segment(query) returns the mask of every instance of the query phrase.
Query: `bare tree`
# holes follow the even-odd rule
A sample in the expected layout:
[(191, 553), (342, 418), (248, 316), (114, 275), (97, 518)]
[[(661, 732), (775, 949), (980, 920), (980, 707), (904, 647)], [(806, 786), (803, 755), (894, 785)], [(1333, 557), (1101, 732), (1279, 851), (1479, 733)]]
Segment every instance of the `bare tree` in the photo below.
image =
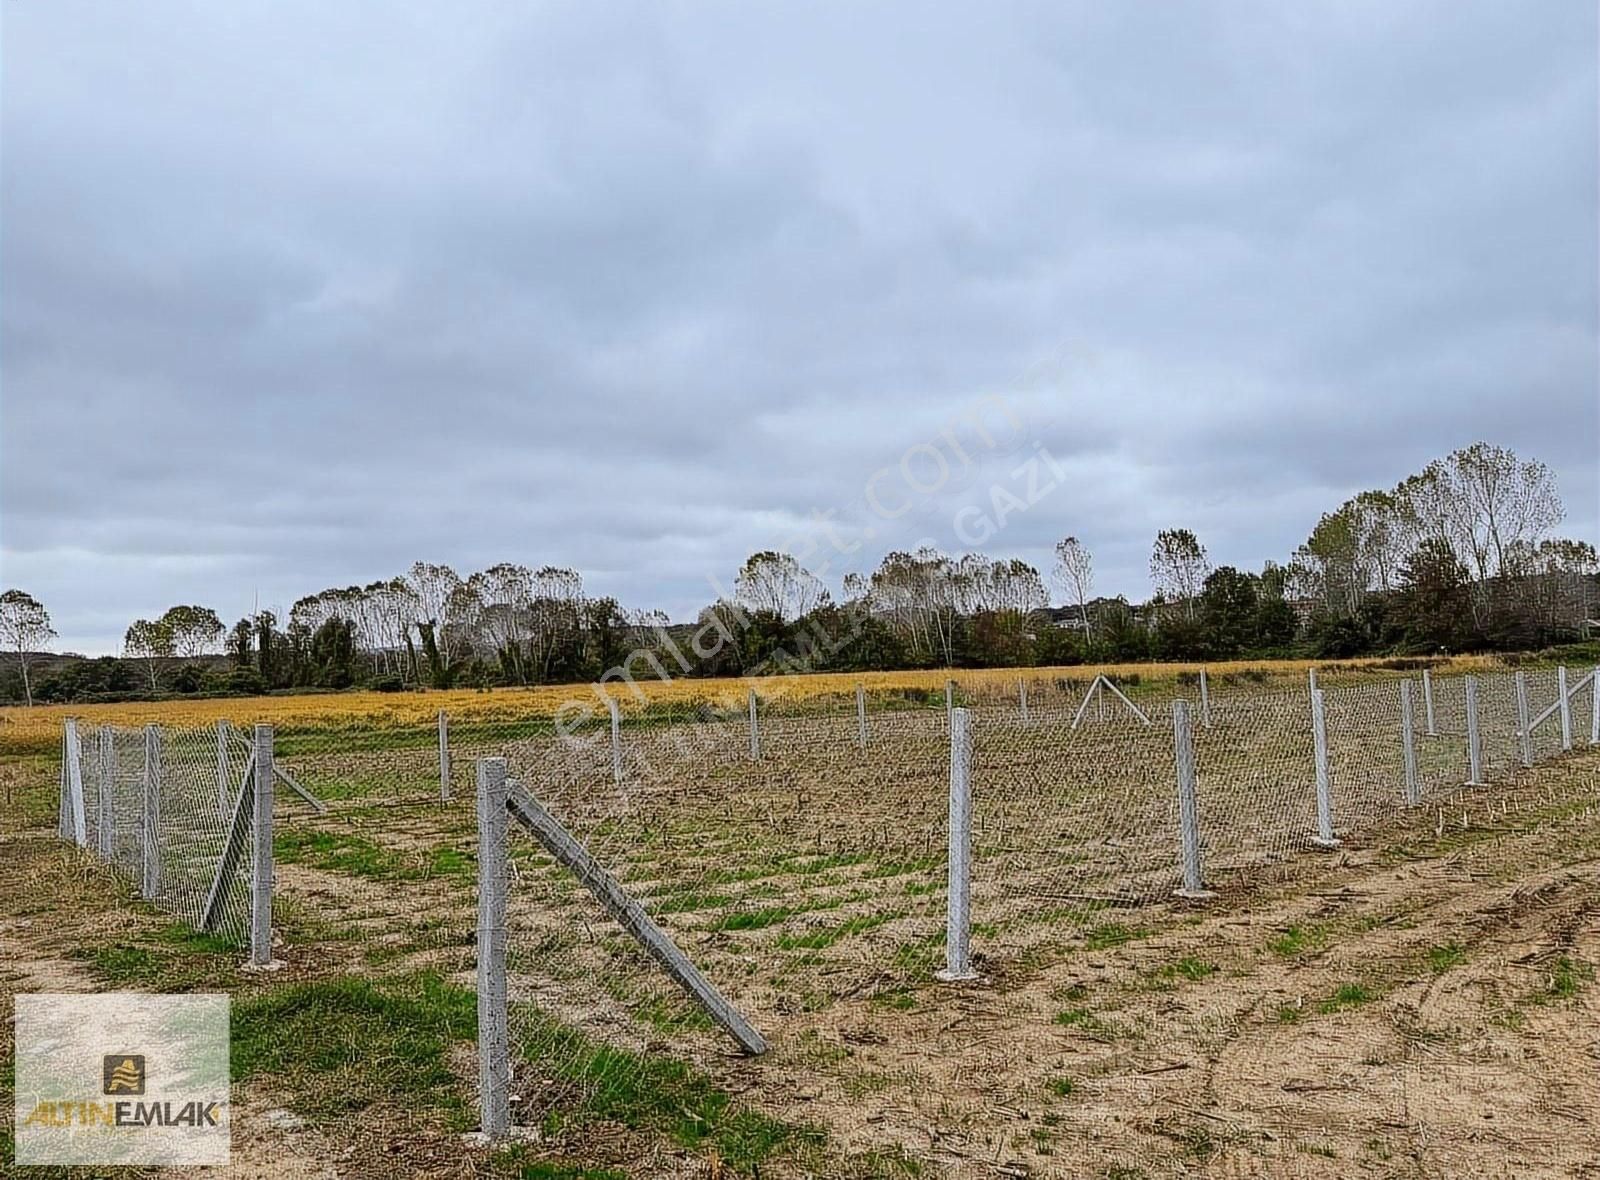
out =
[(1086, 603), (1092, 594), (1094, 581), (1092, 555), (1077, 537), (1069, 536), (1058, 542), (1055, 548), (1056, 562), (1053, 574), (1053, 581), (1078, 604), (1086, 638), (1090, 636), (1091, 630)]
[(1150, 577), (1157, 592), (1166, 598), (1184, 603), (1187, 616), (1193, 619), (1196, 603), (1210, 569), (1206, 550), (1193, 532), (1187, 529), (1167, 529), (1158, 533), (1154, 543), (1150, 563)]
[(125, 634), (123, 648), (125, 657), (145, 660), (151, 692), (157, 691), (161, 661), (172, 658), (175, 649), (171, 629), (163, 620), (153, 620), (139, 619), (130, 625)]
[(6, 589), (0, 596), (0, 645), (15, 654), (21, 670), (27, 704), (32, 705), (30, 665), (33, 656), (56, 636), (47, 611), (43, 605), (29, 594), (19, 589)]
[(786, 622), (793, 622), (806, 616), (829, 600), (829, 594), (821, 580), (807, 570), (790, 554), (773, 551), (761, 551), (750, 556), (735, 578), (735, 595), (741, 606), (750, 611), (770, 611)]
[(1410, 528), (1420, 535), (1446, 539), (1480, 585), (1507, 569), (1507, 560), (1521, 544), (1536, 544), (1564, 517), (1564, 510), (1548, 467), (1535, 460), (1520, 460), (1511, 449), (1479, 442), (1430, 463), (1421, 474), (1407, 479), (1396, 491), (1396, 501)]
[(583, 623), (584, 592), (581, 575), (573, 569), (547, 566), (534, 573), (530, 619), (532, 635), (531, 648), (539, 681), (548, 681), (559, 655), (565, 652), (571, 658), (580, 646)]
[(479, 604), (475, 625), (499, 654), (508, 671), (521, 683), (526, 683), (526, 652), (524, 647), (530, 633), (533, 592), (533, 573), (527, 567), (510, 563), (499, 563), (471, 576), (466, 586)]
[(941, 658), (949, 664), (958, 602), (956, 569), (949, 557), (932, 548), (924, 547), (914, 552), (896, 551), (887, 554), (870, 578), (866, 598), (869, 610), (881, 618), (904, 639), (914, 658)]
[(465, 637), (458, 628), (447, 626), (452, 598), (462, 585), (462, 579), (450, 566), (417, 561), (405, 576), (417, 605), (418, 621), (432, 626), (440, 657), (446, 666), (453, 662)]

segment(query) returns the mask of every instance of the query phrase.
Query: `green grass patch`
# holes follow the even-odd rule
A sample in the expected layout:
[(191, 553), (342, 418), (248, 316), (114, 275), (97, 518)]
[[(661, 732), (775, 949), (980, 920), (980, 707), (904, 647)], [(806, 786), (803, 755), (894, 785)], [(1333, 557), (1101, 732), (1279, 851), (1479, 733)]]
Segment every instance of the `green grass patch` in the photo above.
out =
[(1427, 953), (1427, 961), (1430, 969), (1436, 974), (1443, 974), (1463, 964), (1466, 960), (1466, 949), (1453, 942), (1430, 948)]
[(1571, 1000), (1577, 997), (1594, 978), (1594, 969), (1588, 964), (1562, 954), (1556, 961), (1544, 986), (1530, 996), (1531, 1002), (1544, 1004)]
[(1098, 951), (1118, 947), (1147, 936), (1148, 931), (1138, 928), (1131, 928), (1119, 923), (1112, 922), (1096, 926), (1085, 932), (1085, 948), (1090, 951)]
[(736, 899), (730, 895), (689, 890), (681, 893), (666, 895), (658, 901), (652, 899), (647, 908), (656, 915), (664, 915), (678, 913), (689, 913), (707, 910), (722, 910), (736, 903)]
[(1217, 973), (1220, 969), (1217, 965), (1194, 956), (1187, 956), (1172, 963), (1166, 964), (1151, 972), (1149, 978), (1153, 986), (1160, 988), (1168, 988), (1176, 986), (1180, 981), (1197, 982)]
[(237, 964), (241, 947), (239, 939), (200, 933), (180, 924), (170, 924), (145, 932), (132, 934), (74, 952), (98, 980), (109, 987), (157, 992), (182, 992), (203, 988), (214, 990), (226, 988), (237, 979)]
[(1126, 1038), (1136, 1038), (1139, 1034), (1133, 1029), (1119, 1025), (1102, 1017), (1085, 1007), (1072, 1007), (1059, 1012), (1054, 1019), (1054, 1024), (1074, 1029), (1094, 1039), (1105, 1041), (1113, 1041)]
[(1076, 1091), (1076, 1082), (1071, 1076), (1060, 1075), (1049, 1079), (1045, 1083), (1046, 1090), (1058, 1097), (1065, 1098), (1069, 1097)]
[(736, 1104), (730, 1094), (684, 1062), (659, 1054), (641, 1054), (601, 1043), (535, 1009), (523, 1008), (516, 1013), (520, 1053), (534, 1071), (556, 1084), (570, 1083), (572, 1100), (566, 1118), (617, 1122), (632, 1129), (662, 1134), (683, 1147), (699, 1151), (714, 1150), (725, 1167), (740, 1175), (757, 1176), (770, 1161), (824, 1145), (823, 1131), (786, 1122)]
[(312, 1119), (337, 1119), (380, 1102), (393, 1102), (412, 1112), (431, 1109), (448, 1115), (452, 1124), (464, 1128), (472, 1120), (446, 1059), (452, 1043), (474, 1039), (477, 1028), (476, 994), (446, 982), (432, 971), (377, 981), (351, 976), (286, 985), (261, 995), (235, 999), (232, 1011), (231, 1073), (236, 1082), (265, 1076), (286, 1093), (295, 1112)]
[(785, 950), (797, 949), (812, 950), (824, 949), (843, 939), (883, 925), (903, 915), (902, 911), (856, 916), (836, 925), (794, 935), (780, 935), (777, 941), (778, 948)]
[(1318, 1005), (1318, 1011), (1324, 1014), (1329, 1014), (1358, 1008), (1377, 998), (1376, 992), (1363, 985), (1356, 983), (1345, 983), (1336, 989), (1333, 995)]
[(912, 990), (905, 988), (896, 988), (878, 993), (871, 998), (870, 1002), (873, 1006), (883, 1008), (900, 1011), (907, 1011), (915, 1009), (918, 1003), (917, 996)]
[(1309, 926), (1291, 925), (1280, 936), (1269, 943), (1269, 951), (1282, 958), (1294, 958), (1321, 950), (1327, 944), (1327, 931), (1320, 926)]
[(386, 882), (423, 880), (432, 877), (448, 877), (466, 880), (475, 877), (476, 861), (467, 854), (451, 846), (440, 846), (419, 854), (407, 854), (355, 834), (321, 829), (279, 829), (274, 838), (274, 856), (285, 863), (306, 865), (326, 871), (343, 873)]
[(764, 907), (758, 909), (733, 911), (717, 919), (708, 929), (715, 931), (750, 931), (762, 929), (784, 921), (795, 914), (795, 910), (788, 907)]

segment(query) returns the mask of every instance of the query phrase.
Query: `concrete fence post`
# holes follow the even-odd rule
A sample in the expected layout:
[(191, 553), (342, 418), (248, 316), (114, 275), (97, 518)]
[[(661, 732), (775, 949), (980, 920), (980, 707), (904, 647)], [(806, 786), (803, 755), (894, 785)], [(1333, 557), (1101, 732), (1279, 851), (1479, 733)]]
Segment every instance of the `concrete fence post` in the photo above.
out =
[(1424, 668), (1422, 672), (1425, 735), (1430, 737), (1437, 736), (1434, 700), (1433, 682), (1430, 669)]
[(610, 724), (612, 778), (615, 784), (622, 784), (624, 777), (623, 754), (621, 740), (621, 728), (620, 705), (614, 697), (607, 697)]
[(116, 761), (113, 730), (108, 726), (102, 726), (98, 731), (97, 765), (99, 784), (97, 803), (97, 850), (102, 859), (109, 861), (112, 857), (115, 846), (115, 829)]
[(947, 720), (953, 724), (954, 696), (954, 690), (955, 684), (953, 679), (947, 679), (945, 687), (945, 699), (947, 716)]
[(1315, 781), (1317, 833), (1311, 842), (1317, 847), (1329, 850), (1339, 848), (1341, 843), (1336, 836), (1334, 830), (1324, 696), (1322, 689), (1314, 689), (1311, 694), (1311, 708), (1315, 765)]
[(450, 801), (452, 793), (451, 782), (452, 761), (449, 743), (449, 719), (446, 710), (442, 709), (438, 712), (437, 722), (438, 736), (438, 758), (441, 801)]
[(866, 749), (868, 745), (868, 732), (864, 685), (858, 683), (855, 694), (858, 729), (858, 743), (861, 749)]
[(1468, 675), (1464, 680), (1466, 702), (1469, 773), (1468, 786), (1482, 786), (1482, 754), (1478, 712), (1478, 687), (1476, 678)]
[(755, 690), (751, 689), (748, 694), (749, 736), (750, 760), (759, 761), (761, 757), (757, 696)]
[(272, 727), (258, 724), (254, 729), (253, 810), (252, 836), (253, 846), (251, 881), (251, 965), (264, 968), (271, 964), (271, 909), (274, 871), (272, 813), (274, 793), (274, 732)]
[(230, 738), (229, 721), (219, 720), (216, 724), (216, 749), (218, 814), (226, 821), (233, 807), (231, 773)]
[(1592, 709), (1590, 741), (1591, 746), (1600, 745), (1600, 665), (1592, 669), (1590, 681)]
[(1177, 897), (1200, 900), (1215, 897), (1214, 893), (1204, 887), (1197, 795), (1196, 768), (1188, 703), (1181, 699), (1173, 702), (1173, 725), (1179, 808), (1181, 866), (1183, 883), (1175, 893)]
[(1401, 732), (1404, 774), (1404, 801), (1409, 806), (1418, 806), (1421, 802), (1421, 794), (1417, 760), (1412, 695), (1412, 681), (1404, 678), (1400, 683)]
[(1517, 734), (1521, 764), (1525, 769), (1533, 766), (1533, 753), (1527, 681), (1525, 671), (1517, 670), (1514, 675), (1517, 713)]
[(1569, 751), (1573, 748), (1572, 716), (1569, 693), (1568, 671), (1565, 665), (1560, 665), (1557, 670), (1562, 747), (1563, 751)]
[(945, 983), (977, 979), (970, 960), (971, 794), (972, 741), (970, 710), (956, 707), (951, 714), (951, 730), (948, 832), (948, 872), (946, 966), (936, 976)]
[(481, 1132), (491, 1141), (505, 1138), (511, 1129), (510, 1096), (511, 1077), (507, 982), (507, 931), (506, 926), (508, 883), (507, 836), (508, 827), (506, 761), (502, 758), (481, 758), (477, 761), (478, 881), (477, 970), (479, 1085)]
[(1202, 727), (1209, 729), (1212, 724), (1209, 697), (1208, 678), (1206, 669), (1202, 667), (1199, 671), (1199, 686)]
[(1025, 729), (1030, 723), (1027, 685), (1025, 679), (1019, 679), (1018, 685), (1019, 689), (1019, 703), (1021, 724)]
[(59, 774), (58, 838), (64, 841), (72, 839), (72, 822), (71, 817), (72, 803), (68, 769), (68, 745), (71, 735), (70, 729), (64, 725), (61, 749), (61, 758)]
[(162, 778), (162, 735), (159, 726), (150, 723), (144, 729), (144, 761), (141, 836), (142, 869), (141, 874), (141, 896), (146, 899), (156, 899), (161, 893), (161, 800)]
[(81, 739), (76, 718), (68, 718), (65, 722), (63, 773), (68, 799), (68, 829), (65, 836), (80, 847), (86, 846), (87, 840), (85, 805), (83, 785)]
[(1309, 691), (1314, 692), (1318, 689), (1317, 671), (1315, 667), (1308, 668), (1308, 681)]

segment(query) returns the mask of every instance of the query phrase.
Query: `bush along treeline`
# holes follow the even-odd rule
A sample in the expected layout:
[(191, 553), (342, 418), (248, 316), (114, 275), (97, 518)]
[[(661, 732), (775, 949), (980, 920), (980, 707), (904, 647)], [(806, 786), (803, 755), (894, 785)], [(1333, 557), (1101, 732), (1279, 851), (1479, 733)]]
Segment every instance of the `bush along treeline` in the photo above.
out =
[(305, 596), (282, 619), (266, 610), (228, 626), (209, 608), (185, 604), (128, 626), (122, 658), (66, 659), (39, 654), (54, 633), (43, 605), (18, 589), (0, 594), (0, 642), (14, 657), (0, 685), (5, 700), (72, 701), (175, 694), (252, 694), (275, 690), (495, 687), (636, 678), (1077, 664), (1086, 662), (1426, 654), (1539, 648), (1587, 637), (1600, 602), (1600, 563), (1593, 544), (1552, 535), (1564, 512), (1548, 469), (1502, 448), (1477, 444), (1434, 462), (1388, 491), (1365, 491), (1324, 516), (1285, 564), (1268, 561), (1258, 573), (1212, 563), (1199, 536), (1184, 527), (1158, 532), (1149, 558), (1153, 598), (1141, 604), (1096, 595), (1091, 547), (1075, 536), (1060, 541), (1049, 577), (1021, 560), (923, 550), (889, 553), (872, 573), (847, 575), (839, 597), (790, 554), (754, 553), (738, 571), (730, 594), (704, 608), (693, 623), (672, 624), (659, 611), (625, 610), (614, 598), (589, 596), (576, 570), (502, 563), (464, 578), (448, 566), (418, 561), (402, 577)]

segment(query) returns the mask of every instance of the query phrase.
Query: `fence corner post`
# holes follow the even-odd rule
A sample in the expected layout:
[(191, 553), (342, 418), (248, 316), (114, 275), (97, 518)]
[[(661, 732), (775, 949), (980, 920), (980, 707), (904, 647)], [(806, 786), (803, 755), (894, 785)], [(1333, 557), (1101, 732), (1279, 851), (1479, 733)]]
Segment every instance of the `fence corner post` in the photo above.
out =
[(861, 749), (866, 749), (868, 745), (868, 734), (864, 684), (858, 682), (856, 689), (856, 706), (858, 726), (858, 743)]
[(1323, 690), (1316, 688), (1311, 691), (1311, 710), (1315, 767), (1315, 784), (1317, 831), (1311, 842), (1315, 847), (1333, 851), (1341, 846), (1341, 841), (1336, 837), (1334, 828), (1324, 695)]
[(144, 750), (143, 795), (141, 821), (141, 896), (147, 900), (157, 898), (161, 891), (161, 798), (162, 776), (162, 735), (159, 725), (149, 723), (144, 730)]
[(507, 764), (504, 758), (479, 758), (476, 765), (476, 800), (479, 842), (478, 855), (477, 990), (480, 1118), (482, 1134), (492, 1142), (506, 1137), (510, 1131), (510, 1047), (508, 1018), (506, 913), (508, 900), (507, 831)]
[(438, 754), (440, 785), (440, 800), (447, 802), (452, 798), (451, 782), (452, 764), (449, 742), (449, 718), (446, 710), (440, 708), (437, 719), (438, 733)]
[(1432, 737), (1438, 736), (1436, 725), (1434, 699), (1433, 682), (1430, 669), (1425, 667), (1422, 672), (1424, 707), (1425, 736)]
[(1197, 794), (1195, 751), (1187, 702), (1179, 698), (1172, 703), (1175, 758), (1179, 801), (1180, 845), (1182, 884), (1173, 895), (1190, 900), (1204, 900), (1216, 897), (1215, 893), (1204, 886)]
[(963, 982), (978, 979), (970, 961), (971, 793), (972, 738), (969, 709), (959, 707), (951, 713), (949, 808), (946, 967), (935, 975), (941, 982)]
[(271, 911), (274, 869), (272, 816), (274, 793), (274, 731), (272, 726), (257, 724), (254, 731), (253, 808), (252, 838), (253, 846), (251, 881), (251, 965), (260, 968), (271, 967)]
[(1208, 729), (1212, 727), (1212, 722), (1209, 698), (1208, 678), (1206, 669), (1202, 666), (1199, 670), (1199, 686), (1202, 726)]
[(750, 759), (754, 761), (759, 761), (761, 757), (761, 750), (759, 730), (758, 703), (756, 691), (752, 688), (748, 693), (749, 737)]

